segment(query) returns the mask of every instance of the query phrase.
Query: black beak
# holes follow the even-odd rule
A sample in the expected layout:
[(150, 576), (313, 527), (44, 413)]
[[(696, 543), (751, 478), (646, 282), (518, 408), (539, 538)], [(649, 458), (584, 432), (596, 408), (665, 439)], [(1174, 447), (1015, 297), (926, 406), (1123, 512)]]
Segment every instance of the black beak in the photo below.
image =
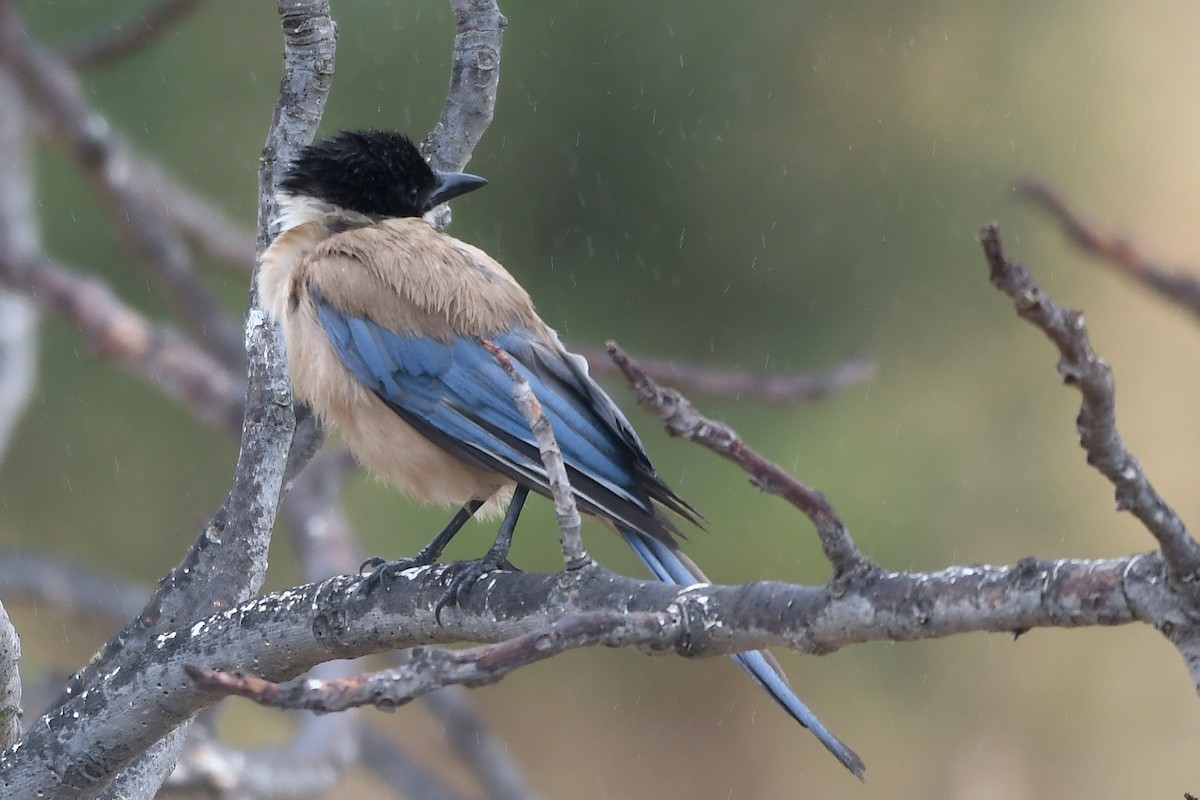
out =
[(426, 211), (450, 200), (486, 185), (487, 181), (481, 177), (466, 173), (454, 172), (435, 172), (435, 181), (431, 190), (422, 200), (422, 208)]

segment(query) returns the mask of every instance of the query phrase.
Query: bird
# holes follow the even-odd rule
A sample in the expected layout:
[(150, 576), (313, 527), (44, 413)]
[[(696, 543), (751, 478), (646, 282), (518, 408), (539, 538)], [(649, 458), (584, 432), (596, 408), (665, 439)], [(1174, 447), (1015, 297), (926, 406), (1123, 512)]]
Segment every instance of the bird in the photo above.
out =
[[(257, 284), (261, 306), (282, 329), (295, 399), (310, 405), (324, 423), (338, 429), (350, 450), (365, 467), (421, 501), (460, 508), (443, 530), (415, 556), (394, 562), (372, 559), (376, 581), (393, 569), (435, 563), (453, 536), (473, 517), (504, 516), (494, 543), (482, 559), (466, 562), (442, 602), (453, 601), (487, 570), (508, 567), (507, 551), (528, 493), (549, 496), (549, 481), (530, 428), (512, 400), (512, 382), (486, 345), (501, 348), (529, 383), (555, 433), (579, 510), (610, 525), (660, 581), (684, 586), (709, 581), (679, 547), (680, 528), (667, 512), (699, 525), (699, 514), (658, 475), (629, 420), (589, 373), (586, 359), (570, 352), (536, 312), (529, 294), (503, 266), (482, 250), (435, 229), (426, 215), (438, 206), (488, 183), (474, 174), (433, 170), (410, 139), (393, 131), (351, 129), (309, 145), (285, 168), (277, 187), (277, 234), (262, 256)], [(796, 695), (776, 661), (765, 651), (747, 651), (732, 656), (790, 716), (807, 728), (861, 781), (866, 765)]]

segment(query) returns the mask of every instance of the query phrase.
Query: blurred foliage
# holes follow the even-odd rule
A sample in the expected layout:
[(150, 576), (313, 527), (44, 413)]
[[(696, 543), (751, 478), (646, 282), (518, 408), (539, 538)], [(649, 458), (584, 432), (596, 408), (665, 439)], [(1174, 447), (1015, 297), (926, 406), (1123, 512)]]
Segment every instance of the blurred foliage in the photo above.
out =
[[(1091, 215), (1138, 236), (1165, 259), (1200, 261), (1192, 233), (1199, 203), (1187, 186), (1200, 167), (1195, 144), (1198, 10), (1192, 3), (880, 2), (509, 2), (497, 117), (470, 166), (492, 185), (456, 203), (454, 234), (490, 250), (533, 291), (543, 315), (571, 341), (619, 340), (633, 352), (778, 371), (829, 367), (848, 354), (868, 354), (879, 366), (872, 381), (814, 405), (792, 408), (694, 398), (764, 452), (831, 496), (864, 549), (890, 569), (929, 569), (968, 561), (1011, 562), (1024, 555), (1102, 557), (1149, 548), (1148, 536), (1112, 509), (1111, 490), (1084, 465), (1072, 431), (1077, 397), (1056, 384), (1051, 350), (990, 287), (974, 236), (981, 223), (998, 219), (1009, 247), (1063, 303), (1086, 308), (1095, 343), (1117, 370), (1122, 431), (1160, 489), (1188, 519), (1200, 518), (1194, 404), (1200, 371), (1192, 322), (1067, 247), (1051, 223), (1014, 197), (1012, 180), (1029, 172), (1054, 183)], [(861, 646), (817, 660), (781, 654), (804, 698), (870, 765), (862, 788), (731, 665), (608, 651), (570, 654), (476, 693), (494, 727), (543, 796), (954, 798), (1175, 797), (1200, 790), (1195, 752), (1200, 711), (1177, 654), (1151, 630), (1034, 631), (1018, 640), (978, 635), (931, 643)], [(0, 476), (0, 543), (64, 556), (148, 584), (172, 565), (225, 492), (236, 449), (141, 384), (96, 363), (66, 324), (45, 322), (40, 389)], [(256, 165), (279, 75), (280, 40), (273, 4), (215, 0), (146, 50), (85, 80), (91, 99), (123, 136), (251, 227)], [(424, 2), (334, 3), (340, 30), (337, 77), (323, 128), (388, 127), (423, 136), (443, 101), (453, 27), (448, 3)], [(709, 516), (711, 532), (692, 535), (688, 550), (718, 579), (822, 581), (827, 572), (809, 525), (777, 499), (756, 494), (734, 468), (667, 438), (634, 412), (661, 472)], [(39, 198), (48, 252), (108, 279), (127, 300), (157, 317), (166, 312), (114, 239), (94, 195), (56, 151), (42, 151)], [(444, 521), (364, 477), (349, 488), (348, 504), (371, 553), (413, 552)], [(27, 673), (73, 667), (105, 634), (42, 609), (14, 614), (27, 643)], [(143, 6), (132, 0), (28, 0), (21, 4), (37, 36), (56, 44), (102, 28)], [(527, 569), (558, 568), (551, 512), (534, 503), (513, 556)], [(415, 708), (376, 722), (454, 773)], [(589, 530), (594, 555), (617, 570), (639, 570), (614, 539)], [(247, 276), (214, 268), (210, 281), (240, 315)], [(273, 551), (272, 587), (298, 580), (282, 536)], [(475, 528), (451, 554), (479, 554), (490, 533)]]

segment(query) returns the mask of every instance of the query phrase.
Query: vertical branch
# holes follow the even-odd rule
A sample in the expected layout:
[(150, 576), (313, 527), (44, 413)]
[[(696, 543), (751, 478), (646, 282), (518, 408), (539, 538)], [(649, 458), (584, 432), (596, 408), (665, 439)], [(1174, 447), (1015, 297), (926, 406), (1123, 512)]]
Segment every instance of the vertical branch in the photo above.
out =
[(19, 637), (9, 618), (5, 607), (0, 604), (0, 749), (5, 749), (19, 742), (22, 734), (21, 716), (22, 690), (19, 671), (19, 663), (21, 654)]
[(435, 169), (457, 171), (464, 167), (493, 117), (499, 81), (501, 40), (507, 21), (494, 0), (451, 0), (456, 28), (452, 57), (451, 76), (446, 101), (435, 127), (421, 144)]

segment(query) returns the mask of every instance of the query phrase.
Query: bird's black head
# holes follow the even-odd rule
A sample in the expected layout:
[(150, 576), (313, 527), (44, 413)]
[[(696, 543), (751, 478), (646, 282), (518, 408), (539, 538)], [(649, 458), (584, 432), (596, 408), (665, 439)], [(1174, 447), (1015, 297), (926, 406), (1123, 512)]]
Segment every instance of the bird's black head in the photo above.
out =
[(463, 173), (444, 173), (433, 170), (422, 157), (416, 146), (404, 135), (386, 131), (346, 131), (305, 148), (287, 170), (279, 187), (290, 194), (309, 197), (375, 218), (412, 217), (421, 216), (437, 205), (487, 184), (483, 178)]

